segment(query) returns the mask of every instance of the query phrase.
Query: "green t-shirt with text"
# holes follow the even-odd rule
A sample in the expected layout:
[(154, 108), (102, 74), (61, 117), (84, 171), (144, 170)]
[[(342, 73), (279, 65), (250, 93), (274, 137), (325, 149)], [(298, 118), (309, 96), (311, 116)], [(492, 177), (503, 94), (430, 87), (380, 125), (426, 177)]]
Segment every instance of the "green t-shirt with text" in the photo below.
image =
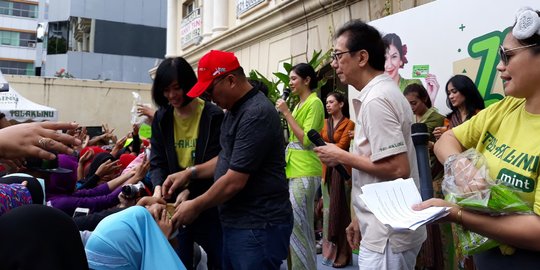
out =
[(479, 112), (475, 117), (452, 129), (459, 142), (467, 148), (474, 148), (485, 156), (491, 177), (505, 182), (523, 192), (519, 195), (532, 205), (535, 213), (540, 215), (540, 195), (538, 191), (538, 175), (540, 159), (540, 138), (537, 134), (540, 129), (540, 115), (528, 113), (525, 109), (525, 100), (506, 96), (504, 99)]
[(204, 106), (204, 101), (198, 98), (194, 101), (198, 103), (194, 112), (187, 117), (183, 117), (174, 112), (174, 147), (177, 155), (178, 163), (181, 168), (185, 168), (194, 165), (196, 144), (201, 116)]

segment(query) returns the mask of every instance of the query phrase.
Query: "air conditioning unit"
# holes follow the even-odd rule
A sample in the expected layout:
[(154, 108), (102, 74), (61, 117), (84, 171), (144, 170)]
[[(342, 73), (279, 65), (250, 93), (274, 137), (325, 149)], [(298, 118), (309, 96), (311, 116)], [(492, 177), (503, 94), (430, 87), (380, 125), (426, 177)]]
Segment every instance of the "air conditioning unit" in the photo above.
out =
[(28, 42), (28, 47), (35, 48), (36, 47), (36, 43), (34, 42)]

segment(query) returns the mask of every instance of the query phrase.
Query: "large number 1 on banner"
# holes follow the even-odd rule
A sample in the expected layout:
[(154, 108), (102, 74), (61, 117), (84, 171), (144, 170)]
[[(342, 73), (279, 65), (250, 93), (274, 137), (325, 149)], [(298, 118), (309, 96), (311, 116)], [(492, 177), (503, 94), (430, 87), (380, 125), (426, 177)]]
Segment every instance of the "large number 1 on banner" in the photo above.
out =
[(498, 65), (499, 61), (498, 49), (502, 42), (508, 30), (504, 31), (505, 32), (496, 31), (489, 33), (471, 40), (468, 47), (468, 53), (472, 58), (476, 58), (480, 57), (481, 61), (475, 82), (485, 102), (486, 106), (488, 106), (503, 98), (501, 94), (492, 93), (496, 72), (497, 74), (496, 66)]

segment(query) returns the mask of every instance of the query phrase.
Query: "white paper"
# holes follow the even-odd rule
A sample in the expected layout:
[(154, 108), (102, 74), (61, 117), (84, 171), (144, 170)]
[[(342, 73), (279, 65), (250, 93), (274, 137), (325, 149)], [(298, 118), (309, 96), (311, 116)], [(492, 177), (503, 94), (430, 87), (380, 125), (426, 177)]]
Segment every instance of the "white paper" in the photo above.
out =
[(366, 185), (362, 187), (362, 193), (360, 197), (364, 202), (368, 208), (382, 223), (390, 226), (395, 230), (415, 230), (419, 227), (434, 220), (441, 218), (447, 215), (450, 207), (432, 207), (419, 211), (412, 210), (412, 206), (421, 202), (421, 196), (412, 178), (404, 180), (400, 178), (396, 180)]

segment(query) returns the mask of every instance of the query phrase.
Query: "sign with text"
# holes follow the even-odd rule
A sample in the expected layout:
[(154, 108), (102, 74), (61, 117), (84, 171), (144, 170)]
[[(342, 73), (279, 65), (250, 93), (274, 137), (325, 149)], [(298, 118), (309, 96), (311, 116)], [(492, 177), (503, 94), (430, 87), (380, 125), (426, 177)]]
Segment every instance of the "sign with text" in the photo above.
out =
[(201, 37), (202, 31), (202, 25), (201, 12), (200, 8), (194, 10), (187, 16), (182, 20), (180, 31), (181, 37), (181, 46), (186, 47), (192, 44)]
[(263, 3), (267, 0), (237, 0), (236, 3), (237, 1), (236, 7), (237, 5), (237, 17), (239, 17), (243, 14), (262, 3)]

